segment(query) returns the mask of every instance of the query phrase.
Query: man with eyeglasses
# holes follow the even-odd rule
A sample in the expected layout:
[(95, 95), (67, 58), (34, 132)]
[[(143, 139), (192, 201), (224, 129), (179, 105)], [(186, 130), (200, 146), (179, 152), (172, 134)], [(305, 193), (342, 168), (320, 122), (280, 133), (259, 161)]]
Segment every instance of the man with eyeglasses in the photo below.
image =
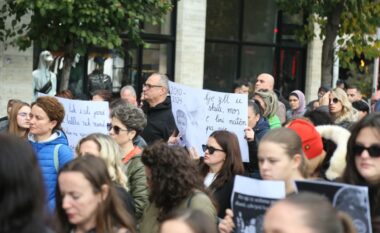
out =
[(166, 141), (168, 140), (170, 136), (176, 128), (174, 118), (171, 109), (171, 102), (170, 97), (168, 94), (169, 90), (168, 85), (168, 77), (163, 74), (155, 73), (150, 75), (146, 81), (143, 85), (143, 95), (144, 103), (142, 108), (147, 117), (147, 125), (141, 135), (144, 138), (148, 145), (153, 143), (154, 141), (162, 139)]

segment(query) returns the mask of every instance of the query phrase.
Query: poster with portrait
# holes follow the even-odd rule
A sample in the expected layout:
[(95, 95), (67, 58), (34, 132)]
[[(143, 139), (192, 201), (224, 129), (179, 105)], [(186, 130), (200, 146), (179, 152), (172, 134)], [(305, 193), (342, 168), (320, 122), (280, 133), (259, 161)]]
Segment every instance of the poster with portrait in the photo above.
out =
[(277, 200), (285, 198), (286, 195), (285, 190), (285, 185), (283, 181), (266, 181), (240, 176), (236, 176), (235, 179), (233, 191), (231, 197), (231, 204), (234, 215), (235, 225), (235, 233), (261, 233), (263, 228), (263, 221), (266, 210)]
[(248, 110), (248, 96), (244, 94), (238, 94), (218, 92), (194, 88), (169, 81), (169, 85), (173, 115), (178, 129), (182, 144), (188, 148), (194, 148), (199, 155), (203, 155), (203, 153), (201, 145), (207, 143), (208, 136), (213, 132), (217, 130), (227, 130), (235, 133), (238, 138), (242, 156), (242, 161), (249, 162), (248, 147), (247, 142), (244, 138), (245, 135), (244, 130), (247, 126)]
[(363, 186), (348, 185), (348, 184), (330, 182), (322, 181), (307, 181), (295, 181), (295, 184), (298, 191), (299, 192), (305, 191), (318, 193), (327, 197), (335, 208), (348, 214), (352, 218), (358, 233), (372, 233), (370, 210), (368, 195), (368, 188)]

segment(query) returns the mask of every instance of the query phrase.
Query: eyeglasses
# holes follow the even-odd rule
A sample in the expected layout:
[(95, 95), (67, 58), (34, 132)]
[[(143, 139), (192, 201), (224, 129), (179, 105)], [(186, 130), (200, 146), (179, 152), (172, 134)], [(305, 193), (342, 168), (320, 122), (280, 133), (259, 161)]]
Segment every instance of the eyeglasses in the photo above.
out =
[(122, 129), (118, 126), (113, 126), (113, 125), (108, 123), (107, 126), (108, 131), (111, 131), (112, 128), (114, 132), (117, 136), (119, 134), (120, 132), (121, 131), (130, 131), (127, 129)]
[(380, 157), (380, 145), (373, 145), (369, 147), (364, 147), (363, 145), (356, 144), (353, 148), (354, 154), (357, 156), (361, 156), (362, 152), (366, 149), (370, 157), (376, 158)]
[(210, 155), (212, 155), (215, 151), (219, 151), (224, 152), (224, 150), (215, 148), (211, 146), (205, 145), (203, 143), (202, 148), (202, 149), (205, 153), (207, 149)]
[(22, 117), (25, 117), (29, 116), (29, 113), (23, 112), (17, 114)]
[(143, 88), (148, 89), (150, 89), (154, 87), (163, 87), (160, 85), (155, 85), (144, 83), (143, 86)]
[(337, 98), (332, 98), (334, 99), (329, 99), (329, 103), (333, 102), (335, 104), (339, 102), (339, 99)]

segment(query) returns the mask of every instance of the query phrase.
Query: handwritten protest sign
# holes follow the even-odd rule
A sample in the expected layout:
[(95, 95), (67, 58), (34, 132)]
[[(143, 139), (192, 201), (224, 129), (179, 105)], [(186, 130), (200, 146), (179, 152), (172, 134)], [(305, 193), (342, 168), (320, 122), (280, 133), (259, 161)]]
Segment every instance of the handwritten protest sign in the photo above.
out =
[(247, 125), (248, 97), (244, 94), (238, 94), (218, 92), (207, 90), (197, 89), (185, 86), (171, 81), (169, 85), (172, 104), (172, 110), (176, 124), (185, 145), (189, 148), (193, 147), (197, 150), (198, 154), (203, 155), (201, 145), (206, 143), (209, 135), (216, 130), (227, 130), (235, 133), (238, 137), (243, 161), (248, 162), (249, 160), (247, 141), (244, 138), (244, 130)]
[(339, 210), (346, 213), (351, 217), (356, 228), (358, 233), (371, 233), (372, 231), (370, 211), (368, 196), (368, 188), (363, 186), (358, 186), (339, 183), (320, 181), (295, 181), (296, 189), (297, 187), (298, 192), (305, 191), (314, 192), (326, 196), (331, 202), (334, 207)]
[(236, 225), (234, 233), (251, 233), (262, 232), (263, 221), (266, 210), (270, 207), (273, 202), (285, 198), (285, 185), (283, 181), (270, 181), (258, 180), (241, 176), (236, 176), (234, 184), (233, 191), (231, 198), (231, 205), (234, 213)]
[(107, 124), (109, 121), (109, 106), (108, 102), (102, 101), (91, 101), (73, 100), (61, 98), (57, 98), (64, 107), (65, 111), (65, 117), (62, 123), (62, 127), (67, 136), (70, 148), (74, 149), (80, 139), (91, 133), (95, 133), (96, 132), (101, 133), (108, 134), (107, 128)]

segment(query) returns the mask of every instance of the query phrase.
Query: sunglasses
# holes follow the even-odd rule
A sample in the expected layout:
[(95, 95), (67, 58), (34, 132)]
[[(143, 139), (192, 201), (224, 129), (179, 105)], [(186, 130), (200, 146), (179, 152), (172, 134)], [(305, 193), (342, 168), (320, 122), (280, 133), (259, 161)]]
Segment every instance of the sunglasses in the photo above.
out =
[(207, 149), (210, 155), (212, 155), (215, 151), (219, 151), (224, 152), (224, 150), (215, 148), (211, 146), (205, 145), (203, 143), (202, 148), (202, 149), (205, 153)]
[(120, 132), (121, 131), (130, 131), (127, 129), (122, 129), (118, 126), (113, 126), (112, 124), (108, 123), (107, 126), (108, 131), (111, 131), (112, 128), (114, 132), (117, 136), (119, 134)]
[(354, 154), (357, 156), (361, 156), (362, 152), (366, 149), (370, 157), (376, 158), (380, 157), (380, 145), (373, 145), (369, 147), (365, 147), (361, 145), (357, 144), (353, 147)]
[(332, 98), (334, 99), (329, 99), (329, 103), (331, 103), (331, 102), (335, 104), (339, 102), (339, 99), (337, 98)]

